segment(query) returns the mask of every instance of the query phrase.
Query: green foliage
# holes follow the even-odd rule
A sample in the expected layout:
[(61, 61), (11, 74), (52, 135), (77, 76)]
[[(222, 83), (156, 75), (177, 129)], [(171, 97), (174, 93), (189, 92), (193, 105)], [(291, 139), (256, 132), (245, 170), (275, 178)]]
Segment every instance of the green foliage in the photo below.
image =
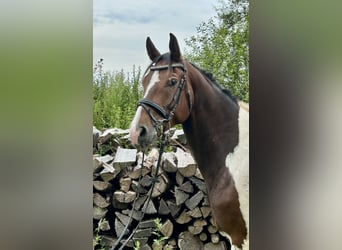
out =
[(100, 232), (100, 224), (105, 221), (107, 220), (102, 218), (98, 223), (98, 224), (94, 231), (93, 238), (93, 249), (95, 249), (104, 250), (105, 248), (104, 242), (102, 240), (103, 237), (99, 234)]
[(197, 35), (192, 36), (184, 42), (191, 48), (185, 51), (185, 57), (189, 60), (195, 63), (205, 70), (212, 73), (220, 84), (224, 87), (232, 91), (233, 94), (243, 101), (248, 102), (249, 98), (248, 70), (249, 66), (248, 40), (249, 32), (249, 4), (248, 0), (220, 0), (219, 5), (216, 9), (217, 15), (206, 22), (201, 23), (197, 28)]
[(140, 98), (142, 93), (139, 87), (140, 76), (141, 72), (140, 67), (137, 71), (133, 66), (133, 73), (125, 75), (123, 71), (115, 73), (103, 72), (103, 60), (100, 60), (95, 67), (94, 71), (93, 88), (93, 122), (94, 126), (100, 129), (114, 127), (123, 128), (128, 128), (131, 121), (135, 113), (137, 103)]
[(157, 237), (154, 241), (155, 247), (158, 249), (162, 249), (163, 247), (163, 241), (164, 241), (168, 239), (168, 237), (162, 235), (161, 231), (162, 225), (161, 220), (160, 218), (156, 218), (154, 221), (156, 225), (156, 227), (153, 231), (152, 234), (156, 235)]

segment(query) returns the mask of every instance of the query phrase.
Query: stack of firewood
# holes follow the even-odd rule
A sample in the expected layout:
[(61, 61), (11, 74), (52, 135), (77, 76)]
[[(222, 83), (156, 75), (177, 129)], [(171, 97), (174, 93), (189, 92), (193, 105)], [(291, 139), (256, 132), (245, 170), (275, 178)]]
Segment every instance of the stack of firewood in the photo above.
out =
[[(230, 242), (219, 233), (212, 218), (205, 182), (191, 154), (185, 150), (184, 145), (185, 141), (181, 131), (177, 131), (172, 138), (176, 145), (181, 145), (182, 149), (178, 146), (168, 147), (168, 152), (163, 153), (159, 171), (155, 180), (156, 167), (159, 153), (157, 148), (152, 148), (143, 160), (143, 154), (129, 146), (128, 131), (116, 129), (107, 130), (103, 132), (94, 129), (94, 152), (93, 159), (94, 163), (93, 176), (93, 207), (94, 249), (107, 249), (114, 244), (119, 236), (124, 233), (123, 242), (137, 226), (139, 220), (142, 220), (132, 238), (125, 249), (214, 249), (230, 249)], [(129, 224), (128, 229), (124, 232), (126, 225)], [(153, 191), (150, 189), (155, 181)], [(147, 199), (150, 193), (151, 199)]]

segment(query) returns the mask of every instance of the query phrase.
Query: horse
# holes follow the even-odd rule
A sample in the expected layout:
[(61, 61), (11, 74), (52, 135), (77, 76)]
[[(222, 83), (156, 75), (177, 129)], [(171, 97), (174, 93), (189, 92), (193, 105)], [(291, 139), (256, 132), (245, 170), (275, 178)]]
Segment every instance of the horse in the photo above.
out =
[(220, 232), (230, 240), (233, 249), (249, 249), (249, 239), (248, 235), (249, 229), (249, 106), (240, 102), (227, 90), (223, 90), (210, 74), (202, 70), (194, 64), (184, 59), (181, 53), (177, 38), (170, 32), (169, 52), (161, 54), (148, 36), (146, 40), (147, 53), (152, 62), (148, 67), (143, 75), (142, 81), (144, 93), (143, 98), (138, 102), (138, 106), (130, 127), (130, 136), (132, 144), (145, 148), (154, 143), (160, 135), (160, 127), (168, 129), (177, 124), (182, 124), (183, 129), (192, 154), (205, 181), (212, 215), (216, 225)]

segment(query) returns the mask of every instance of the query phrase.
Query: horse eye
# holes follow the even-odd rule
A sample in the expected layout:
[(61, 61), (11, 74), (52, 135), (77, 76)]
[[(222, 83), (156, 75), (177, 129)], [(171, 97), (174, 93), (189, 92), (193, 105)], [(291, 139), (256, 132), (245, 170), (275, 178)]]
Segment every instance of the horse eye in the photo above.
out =
[(177, 78), (171, 78), (169, 81), (169, 86), (175, 86), (178, 82)]

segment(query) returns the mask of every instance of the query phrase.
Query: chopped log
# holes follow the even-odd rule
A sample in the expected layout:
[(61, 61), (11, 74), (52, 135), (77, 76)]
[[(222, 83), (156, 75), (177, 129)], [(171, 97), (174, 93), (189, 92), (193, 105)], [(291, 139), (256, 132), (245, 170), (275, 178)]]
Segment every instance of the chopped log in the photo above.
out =
[(141, 176), (145, 176), (147, 174), (151, 172), (151, 169), (150, 169), (145, 166), (144, 167), (140, 164), (136, 165), (138, 166), (131, 167), (133, 168), (128, 170), (130, 171), (127, 173), (128, 177), (130, 177), (132, 179), (137, 179)]
[(113, 167), (111, 164), (104, 163), (101, 165), (105, 168), (100, 172), (101, 179), (108, 182), (112, 180), (119, 174), (121, 170)]
[(156, 224), (154, 219), (150, 219), (150, 220), (141, 221), (141, 222), (138, 227), (139, 228), (143, 229), (144, 228), (156, 228)]
[(177, 166), (175, 162), (176, 158), (174, 153), (172, 152), (164, 152), (162, 156), (162, 163), (163, 161), (162, 167), (164, 171), (171, 173), (175, 173), (177, 170)]
[(186, 210), (182, 210), (184, 211), (178, 216), (180, 217), (176, 218), (176, 222), (179, 224), (184, 224), (189, 222), (193, 219), (188, 215)]
[(114, 158), (114, 157), (108, 154), (107, 155), (101, 156), (99, 156), (95, 158), (98, 162), (103, 163), (107, 163), (111, 162)]
[(103, 144), (113, 137), (114, 136), (121, 136), (129, 134), (129, 130), (127, 129), (125, 130), (117, 128), (111, 128), (109, 129), (105, 129), (107, 130), (103, 131), (99, 138), (99, 143)]
[(130, 191), (126, 192), (126, 193), (120, 190), (121, 191), (115, 191), (114, 194), (114, 199), (115, 199), (121, 203), (131, 203), (136, 197), (136, 193), (132, 191)]
[(206, 243), (204, 246), (204, 250), (226, 250), (227, 248), (225, 242), (221, 241), (219, 243), (215, 244), (211, 242)]
[(106, 248), (110, 249), (113, 246), (117, 239), (115, 237), (107, 235), (101, 235), (102, 239), (101, 237), (101, 243), (103, 243), (105, 248), (108, 249)]
[(134, 205), (134, 209), (139, 210), (145, 202), (147, 198), (147, 196), (140, 196), (136, 201)]
[(170, 210), (171, 214), (174, 217), (172, 218), (176, 218), (178, 215), (181, 209), (181, 206), (177, 206), (175, 202), (171, 201), (167, 201), (168, 206)]
[(115, 212), (116, 219), (117, 218), (118, 218), (122, 224), (126, 225), (128, 224), (130, 219), (129, 220), (129, 216), (123, 214), (118, 212)]
[(178, 206), (182, 204), (188, 199), (190, 195), (184, 192), (177, 187), (175, 187), (175, 193), (174, 193), (176, 201), (176, 205)]
[(170, 212), (170, 210), (166, 203), (164, 199), (162, 198), (160, 201), (158, 210), (158, 214), (165, 215), (169, 214)]
[(185, 205), (191, 210), (198, 206), (198, 205), (202, 199), (203, 199), (204, 195), (202, 191), (197, 192), (193, 197), (192, 197), (185, 202)]
[(98, 220), (102, 219), (103, 218), (104, 218), (108, 211), (108, 209), (106, 208), (102, 208), (95, 206), (93, 206), (93, 219)]
[(177, 129), (179, 130), (176, 130), (171, 138), (177, 141), (182, 144), (186, 144), (187, 142), (185, 134), (183, 130), (181, 129)]
[(141, 194), (145, 194), (149, 191), (146, 189), (141, 185), (140, 185), (138, 181), (133, 180), (131, 184), (131, 187), (134, 192)]
[(108, 231), (110, 230), (110, 226), (108, 221), (106, 220), (101, 220), (100, 222), (99, 220), (98, 227), (101, 231)]
[[(133, 210), (132, 218), (137, 221), (141, 220), (143, 216), (142, 211)], [(125, 209), (127, 210), (122, 210), (122, 213), (129, 216), (131, 215), (132, 211), (131, 209)]]
[(101, 171), (102, 169), (102, 163), (99, 159), (100, 155), (96, 154), (97, 155), (93, 155), (93, 173), (96, 173)]
[(174, 226), (173, 226), (172, 222), (168, 219), (165, 223), (164, 222), (161, 228), (160, 227), (160, 232), (166, 237), (170, 237), (172, 235)]
[(196, 235), (200, 234), (203, 230), (203, 227), (197, 227), (190, 225), (189, 227), (188, 225), (188, 230), (191, 234)]
[(141, 248), (140, 246), (140, 250), (152, 250), (152, 248), (147, 244), (143, 245)]
[(93, 180), (93, 185), (96, 190), (101, 191), (107, 191), (112, 189), (113, 185), (110, 183), (105, 181), (101, 181), (95, 180), (94, 182)]
[(202, 215), (203, 218), (207, 218), (210, 214), (211, 212), (211, 208), (208, 206), (203, 206), (200, 208)]
[(207, 194), (206, 186), (204, 181), (201, 180), (196, 177), (190, 177), (189, 180), (190, 178), (191, 182), (195, 184), (198, 188), (199, 189), (203, 192)]
[(93, 127), (93, 148), (94, 148), (96, 147), (99, 140), (100, 134), (101, 136), (101, 131), (99, 130), (94, 126)]
[(195, 175), (197, 167), (197, 165), (191, 154), (187, 152), (184, 152), (184, 151), (177, 148), (175, 155), (177, 159), (177, 163), (178, 171), (185, 177), (190, 177)]
[[(117, 218), (116, 218), (114, 223), (116, 235), (119, 236), (122, 234), (125, 228), (125, 225)], [(129, 234), (131, 232), (129, 231), (131, 230), (127, 229), (124, 234), (125, 235)]]
[(148, 214), (156, 214), (157, 212), (157, 211), (154, 204), (152, 200), (149, 201), (149, 203), (147, 199), (142, 209), (142, 211), (144, 211), (146, 206), (147, 206), (146, 211), (145, 213)]
[(144, 187), (150, 187), (152, 183), (152, 177), (148, 175), (146, 175), (140, 180), (140, 184)]
[(93, 193), (93, 202), (97, 207), (104, 208), (108, 207), (110, 204), (110, 202), (108, 201), (102, 196), (98, 193)]
[(178, 245), (180, 249), (181, 250), (203, 250), (204, 247), (202, 242), (200, 241), (198, 237), (193, 236), (190, 232), (185, 231), (185, 232), (180, 233), (178, 240)]
[(126, 209), (129, 205), (129, 203), (122, 203), (117, 200), (114, 198), (112, 200), (112, 206), (117, 210), (121, 210)]
[(136, 162), (137, 152), (137, 150), (135, 149), (126, 149), (119, 147), (118, 147), (113, 163), (114, 166), (116, 167), (123, 168), (128, 166), (131, 165)]
[(205, 194), (202, 204), (202, 206), (210, 206), (210, 204), (208, 196)]
[(120, 181), (120, 190), (124, 191), (122, 192), (127, 192), (129, 191), (132, 180), (132, 179), (128, 177), (129, 178), (121, 178)]
[(207, 225), (209, 223), (205, 220), (203, 219), (196, 219), (193, 224), (195, 225), (193, 226), (202, 226), (202, 227)]
[(215, 233), (210, 235), (211, 238), (211, 242), (215, 244), (216, 244), (220, 241), (219, 234)]
[(216, 226), (211, 224), (211, 225), (208, 226), (208, 232), (211, 234), (217, 233), (218, 231), (217, 227)]
[(196, 170), (196, 172), (194, 176), (201, 180), (204, 180), (204, 178), (201, 173), (198, 167)]
[(176, 181), (179, 186), (181, 186), (182, 185), (184, 180), (184, 176), (179, 172), (177, 170), (176, 175)]
[(152, 228), (144, 228), (142, 229), (137, 229), (137, 230), (134, 235), (134, 237), (138, 238), (149, 237), (152, 235)]
[(144, 165), (148, 168), (151, 168), (152, 166), (156, 166), (156, 162), (158, 158), (159, 152), (160, 151), (156, 148), (152, 148), (146, 158), (145, 161)]
[(204, 242), (207, 241), (208, 237), (206, 233), (204, 232), (202, 232), (199, 236), (200, 240)]
[(133, 236), (133, 240), (134, 244), (135, 247), (135, 243), (138, 242), (139, 242), (140, 246), (139, 250), (140, 249), (141, 250), (144, 248), (141, 246), (145, 246), (146, 245), (148, 241), (148, 237), (144, 237), (138, 238)]
[(188, 214), (189, 215), (194, 218), (200, 218), (202, 217), (202, 213), (199, 207), (198, 207), (194, 208), (194, 209), (187, 212)]
[(158, 197), (167, 190), (167, 189), (169, 185), (169, 181), (165, 174), (160, 174), (162, 175), (158, 176), (157, 182), (155, 184), (152, 193), (152, 198)]
[(194, 188), (190, 181), (186, 181), (186, 182), (180, 185), (179, 188), (181, 190), (188, 193), (192, 193), (194, 192)]

